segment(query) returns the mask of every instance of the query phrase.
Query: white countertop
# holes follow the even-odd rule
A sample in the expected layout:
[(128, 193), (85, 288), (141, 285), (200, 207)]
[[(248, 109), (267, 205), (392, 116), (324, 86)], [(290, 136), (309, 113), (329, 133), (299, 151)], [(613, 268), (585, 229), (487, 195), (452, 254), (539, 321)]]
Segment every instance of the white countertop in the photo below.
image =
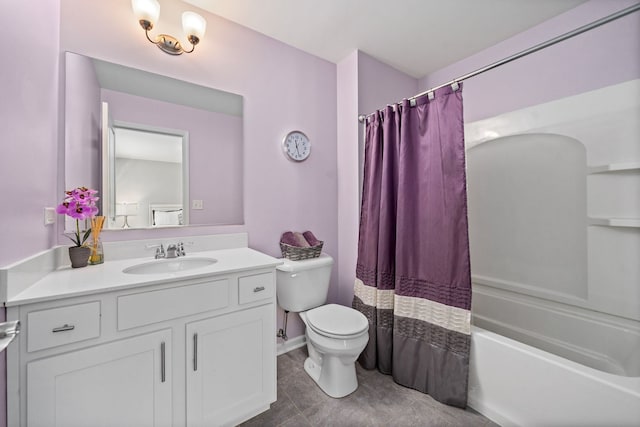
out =
[(48, 274), (18, 294), (6, 301), (6, 306), (12, 306), (91, 294), (170, 282), (178, 280), (195, 279), (213, 275), (226, 274), (254, 269), (269, 268), (282, 264), (281, 260), (246, 247), (241, 248), (196, 252), (188, 253), (185, 258), (207, 257), (217, 259), (216, 263), (207, 266), (189, 270), (171, 273), (147, 274), (129, 274), (121, 272), (126, 268), (143, 263), (154, 262), (153, 258), (148, 257), (109, 261), (99, 265), (92, 265), (82, 268), (63, 267)]

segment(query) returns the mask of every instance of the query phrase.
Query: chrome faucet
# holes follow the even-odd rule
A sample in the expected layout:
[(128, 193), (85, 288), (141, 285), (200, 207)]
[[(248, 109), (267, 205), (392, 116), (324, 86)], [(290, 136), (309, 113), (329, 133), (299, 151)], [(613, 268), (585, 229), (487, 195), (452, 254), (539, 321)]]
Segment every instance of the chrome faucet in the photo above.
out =
[[(175, 244), (169, 244), (165, 250), (163, 244), (147, 244), (146, 247), (148, 249), (156, 248), (155, 259), (175, 258), (187, 255), (186, 254), (183, 241)], [(193, 244), (191, 241), (186, 244)]]

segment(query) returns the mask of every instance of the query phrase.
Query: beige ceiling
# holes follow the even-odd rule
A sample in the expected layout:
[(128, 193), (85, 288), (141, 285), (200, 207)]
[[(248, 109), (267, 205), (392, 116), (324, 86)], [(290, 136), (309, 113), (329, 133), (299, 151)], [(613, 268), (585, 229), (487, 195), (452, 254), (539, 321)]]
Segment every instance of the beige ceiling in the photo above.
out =
[(264, 34), (336, 64), (354, 50), (358, 49), (414, 77), (418, 78), (473, 54), (566, 11), (584, 2), (584, 0), (183, 0), (188, 3)]

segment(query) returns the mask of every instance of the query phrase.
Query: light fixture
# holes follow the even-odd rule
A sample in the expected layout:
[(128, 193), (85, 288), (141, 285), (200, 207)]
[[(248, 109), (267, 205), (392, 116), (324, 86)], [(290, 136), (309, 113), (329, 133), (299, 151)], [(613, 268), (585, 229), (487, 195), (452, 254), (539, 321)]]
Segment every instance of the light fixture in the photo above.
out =
[(138, 213), (138, 202), (117, 202), (116, 205), (116, 216), (124, 216), (124, 223), (122, 228), (130, 228), (130, 225), (128, 223), (128, 216), (136, 216)]
[(135, 15), (139, 21), (141, 27), (145, 30), (145, 34), (148, 40), (166, 53), (173, 55), (179, 55), (183, 53), (191, 53), (204, 35), (206, 28), (206, 20), (201, 16), (193, 12), (186, 11), (182, 15), (182, 22), (183, 30), (190, 44), (192, 45), (191, 50), (184, 50), (179, 40), (170, 35), (164, 34), (157, 35), (154, 41), (149, 36), (149, 32), (158, 20), (160, 12), (160, 3), (156, 0), (131, 0), (132, 8)]

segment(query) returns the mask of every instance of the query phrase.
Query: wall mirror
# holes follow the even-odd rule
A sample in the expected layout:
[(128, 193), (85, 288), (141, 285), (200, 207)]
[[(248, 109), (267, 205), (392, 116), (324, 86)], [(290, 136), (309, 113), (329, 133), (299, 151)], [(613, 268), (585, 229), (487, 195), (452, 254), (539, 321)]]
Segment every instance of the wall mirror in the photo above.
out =
[[(65, 52), (65, 185), (67, 189), (83, 186), (98, 189), (101, 197), (100, 214), (106, 216), (105, 227), (111, 229), (173, 227), (188, 225), (227, 225), (243, 223), (243, 100), (241, 96), (73, 53)], [(69, 222), (65, 229), (71, 230)]]

